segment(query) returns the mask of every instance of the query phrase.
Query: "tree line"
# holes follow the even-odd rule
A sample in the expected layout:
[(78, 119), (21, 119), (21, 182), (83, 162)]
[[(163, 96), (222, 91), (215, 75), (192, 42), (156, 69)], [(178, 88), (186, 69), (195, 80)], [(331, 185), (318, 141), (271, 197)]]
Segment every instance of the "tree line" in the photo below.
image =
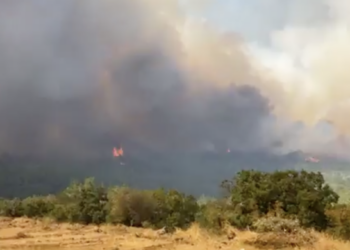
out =
[(74, 182), (58, 194), (45, 196), (31, 196), (26, 198), (0, 199), (0, 216), (17, 217), (25, 216), (32, 218), (50, 217), (59, 222), (64, 222), (88, 224), (100, 224), (104, 223), (119, 224), (136, 227), (165, 228), (172, 230), (176, 228), (187, 228), (195, 221), (202, 227), (217, 233), (221, 232), (227, 224), (243, 230), (249, 228), (253, 231), (256, 220), (269, 217), (294, 220), (298, 221), (301, 227), (326, 232), (343, 239), (350, 239), (350, 206), (337, 204), (340, 196), (326, 184), (321, 173), (291, 170), (285, 171), (266, 172), (251, 170), (239, 171), (231, 180), (226, 180), (221, 183), (222, 197), (202, 203), (198, 202), (196, 198), (178, 191), (161, 189), (153, 190), (138, 190), (126, 186), (108, 187), (98, 183), (92, 177), (80, 182)]

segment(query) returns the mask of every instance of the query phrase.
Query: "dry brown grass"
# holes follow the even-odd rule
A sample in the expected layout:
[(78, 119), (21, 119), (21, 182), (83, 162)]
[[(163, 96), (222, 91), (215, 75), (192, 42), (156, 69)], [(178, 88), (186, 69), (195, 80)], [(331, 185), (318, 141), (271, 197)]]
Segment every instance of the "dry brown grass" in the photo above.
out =
[(302, 247), (309, 247), (313, 246), (317, 243), (318, 239), (317, 235), (313, 232), (301, 231), (297, 231), (292, 233), (288, 233), (278, 232), (280, 233), (272, 232), (260, 233), (253, 239), (247, 239), (246, 243), (254, 246), (260, 249), (281, 249), (296, 248), (300, 249)]
[[(147, 229), (130, 228), (122, 226), (118, 226), (104, 225), (100, 227), (94, 226), (87, 226), (67, 224), (58, 224), (48, 220), (33, 220), (22, 218), (16, 219), (0, 218), (0, 250), (14, 249), (29, 250), (29, 249), (56, 250), (60, 249), (83, 250), (93, 250), (97, 249), (116, 250), (180, 250), (214, 250), (218, 249), (223, 250), (257, 250), (258, 248), (247, 243), (258, 239), (262, 236), (252, 232), (242, 232), (232, 229), (228, 229), (229, 235), (217, 236), (212, 235), (200, 229), (197, 225), (193, 225), (188, 231), (183, 231), (179, 230), (170, 235)], [(303, 246), (299, 249), (306, 250), (310, 249), (321, 250), (350, 250), (350, 243), (336, 241), (324, 235), (316, 234), (317, 239), (313, 245), (311, 244)], [(289, 247), (288, 250), (294, 249), (293, 247)]]

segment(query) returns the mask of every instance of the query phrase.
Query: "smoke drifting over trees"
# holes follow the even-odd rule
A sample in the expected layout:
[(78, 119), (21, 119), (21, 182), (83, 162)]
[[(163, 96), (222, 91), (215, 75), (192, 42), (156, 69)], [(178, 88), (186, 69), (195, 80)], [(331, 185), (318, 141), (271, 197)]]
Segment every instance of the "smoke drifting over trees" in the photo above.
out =
[(207, 24), (189, 22), (177, 1), (111, 0), (60, 1), (46, 0), (26, 1), (0, 1), (0, 151), (16, 154), (42, 156), (54, 155), (88, 157), (99, 157), (111, 154), (112, 147), (122, 144), (132, 145), (159, 151), (179, 151), (224, 150), (229, 149), (250, 152), (262, 150), (273, 153), (288, 152), (300, 149), (318, 149), (334, 139), (334, 135), (324, 135), (315, 129), (308, 131), (304, 126), (298, 127), (293, 121), (287, 121), (275, 115), (276, 105), (283, 102), (283, 89), (277, 80), (265, 77), (264, 73), (245, 52), (244, 43), (233, 34), (221, 34)]

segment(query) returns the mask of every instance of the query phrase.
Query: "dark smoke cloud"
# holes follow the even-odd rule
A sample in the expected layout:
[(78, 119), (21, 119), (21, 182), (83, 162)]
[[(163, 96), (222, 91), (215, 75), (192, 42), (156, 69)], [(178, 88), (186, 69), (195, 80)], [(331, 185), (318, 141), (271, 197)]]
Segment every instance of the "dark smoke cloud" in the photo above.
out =
[[(87, 0), (83, 1), (65, 0), (56, 1), (46, 0), (14, 1), (0, 1), (0, 151), (28, 155), (45, 155), (58, 154), (84, 157), (110, 155), (112, 147), (121, 144), (136, 145), (160, 151), (168, 150), (181, 151), (230, 148), (249, 152), (282, 144), (273, 132), (271, 109), (269, 102), (256, 88), (241, 83), (237, 86), (234, 78), (230, 87), (220, 88), (220, 83), (203, 77), (187, 63), (188, 52), (184, 47), (178, 30), (169, 20), (176, 20), (176, 24), (184, 24), (184, 19), (175, 1), (150, 3), (140, 0)], [(248, 72), (246, 59), (241, 53), (232, 71), (237, 71), (238, 78), (260, 81)], [(159, 17), (163, 10), (169, 17), (167, 22)]]

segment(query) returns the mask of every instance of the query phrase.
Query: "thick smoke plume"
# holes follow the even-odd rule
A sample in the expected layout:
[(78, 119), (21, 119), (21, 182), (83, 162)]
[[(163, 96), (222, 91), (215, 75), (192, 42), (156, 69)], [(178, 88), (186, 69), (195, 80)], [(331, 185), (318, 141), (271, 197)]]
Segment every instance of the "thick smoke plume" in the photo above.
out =
[[(306, 129), (304, 125), (299, 126), (294, 121), (305, 117), (295, 105), (278, 76), (266, 72), (248, 52), (245, 43), (235, 34), (221, 34), (205, 22), (190, 22), (176, 0), (86, 0), (82, 1), (68, 0), (45, 0), (13, 1), (0, 1), (0, 151), (28, 155), (67, 155), (87, 157), (110, 155), (113, 147), (120, 144), (135, 145), (159, 151), (187, 151), (232, 149), (246, 152), (263, 150), (271, 152), (286, 152), (299, 149), (309, 149), (324, 150), (316, 147), (332, 142), (335, 133), (325, 135), (316, 129)], [(322, 72), (330, 77), (335, 71), (325, 72), (328, 66), (321, 61), (313, 68), (318, 72)], [(324, 99), (315, 99), (305, 112), (315, 112), (315, 105)], [(332, 97), (345, 96), (347, 92), (334, 90)], [(279, 114), (287, 114), (282, 120)]]
[(298, 119), (310, 125), (314, 125), (321, 120), (329, 120), (340, 133), (349, 134), (350, 130), (350, 124), (347, 115), (349, 106), (350, 88), (348, 83), (350, 76), (347, 66), (350, 60), (350, 48), (349, 43), (350, 35), (349, 28), (350, 20), (347, 14), (350, 10), (350, 1), (340, 0), (280, 1), (272, 0), (270, 1), (253, 1), (248, 14), (242, 22), (248, 22), (248, 17), (255, 16), (249, 19), (254, 28), (250, 28), (246, 35), (255, 40), (263, 41), (266, 45), (254, 45), (259, 62), (272, 69), (270, 74), (282, 84), (284, 101), (278, 104), (279, 114), (284, 115), (294, 120)]

